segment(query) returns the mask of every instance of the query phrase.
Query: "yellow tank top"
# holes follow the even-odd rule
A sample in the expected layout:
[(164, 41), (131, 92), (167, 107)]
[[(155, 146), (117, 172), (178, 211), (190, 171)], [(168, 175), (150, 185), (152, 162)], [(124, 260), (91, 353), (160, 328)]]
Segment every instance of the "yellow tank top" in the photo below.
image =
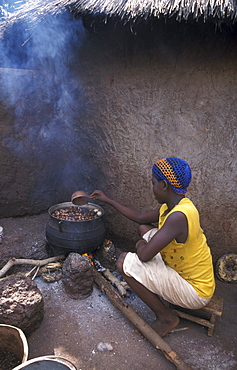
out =
[(165, 263), (174, 269), (186, 280), (193, 286), (199, 296), (203, 298), (211, 298), (215, 289), (215, 283), (212, 259), (211, 252), (200, 224), (198, 211), (190, 199), (186, 198), (182, 198), (180, 202), (166, 215), (162, 216), (167, 209), (167, 205), (163, 204), (160, 209), (158, 227), (160, 229), (169, 215), (174, 212), (182, 212), (186, 216), (188, 224), (188, 236), (185, 243), (177, 243), (175, 239), (165, 247), (161, 252), (162, 257)]

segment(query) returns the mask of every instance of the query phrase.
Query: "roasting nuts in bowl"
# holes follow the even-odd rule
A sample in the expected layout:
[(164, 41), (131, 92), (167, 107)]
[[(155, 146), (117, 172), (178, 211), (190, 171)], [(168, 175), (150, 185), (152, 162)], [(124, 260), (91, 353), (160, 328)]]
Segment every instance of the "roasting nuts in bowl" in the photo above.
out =
[(71, 202), (75, 205), (84, 205), (88, 203), (90, 199), (89, 195), (86, 192), (82, 191), (77, 191), (73, 193), (71, 197)]

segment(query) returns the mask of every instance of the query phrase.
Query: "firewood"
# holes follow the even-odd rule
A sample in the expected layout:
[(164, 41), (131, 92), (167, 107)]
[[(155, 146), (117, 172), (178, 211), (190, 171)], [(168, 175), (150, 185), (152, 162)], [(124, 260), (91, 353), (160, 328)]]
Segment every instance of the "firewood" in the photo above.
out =
[(25, 264), (39, 266), (43, 266), (49, 263), (64, 259), (65, 259), (65, 257), (64, 255), (60, 255), (60, 256), (51, 257), (43, 260), (25, 259), (21, 259), (11, 258), (6, 264), (0, 271), (0, 278), (2, 278), (10, 268), (16, 265), (20, 265)]
[(182, 370), (190, 370), (190, 368), (178, 355), (159, 335), (146, 321), (142, 319), (130, 305), (121, 298), (109, 281), (108, 281), (93, 267), (94, 278), (95, 282), (99, 287), (108, 297), (113, 305), (119, 309), (136, 327), (151, 343), (155, 348), (160, 350), (168, 360), (175, 364), (176, 368)]
[(105, 269), (107, 270), (103, 271), (103, 274), (111, 283), (113, 285), (117, 288), (121, 296), (124, 297), (127, 295), (127, 290), (130, 289), (127, 283), (119, 280), (118, 278), (113, 275), (109, 269)]

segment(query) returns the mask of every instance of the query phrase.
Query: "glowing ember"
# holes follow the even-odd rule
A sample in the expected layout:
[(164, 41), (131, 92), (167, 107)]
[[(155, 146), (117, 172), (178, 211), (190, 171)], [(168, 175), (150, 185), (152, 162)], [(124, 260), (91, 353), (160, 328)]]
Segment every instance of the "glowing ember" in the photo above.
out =
[(85, 253), (81, 255), (84, 256), (88, 258), (89, 259), (92, 266), (94, 265), (93, 259), (93, 255), (91, 254)]

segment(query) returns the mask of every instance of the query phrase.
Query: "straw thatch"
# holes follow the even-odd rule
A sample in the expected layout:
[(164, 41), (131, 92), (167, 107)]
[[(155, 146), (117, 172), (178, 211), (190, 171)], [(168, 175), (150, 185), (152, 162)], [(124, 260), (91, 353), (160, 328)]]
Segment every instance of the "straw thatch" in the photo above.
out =
[(110, 17), (116, 17), (120, 19), (124, 22), (132, 21), (133, 22), (140, 18), (147, 19), (150, 17), (158, 18), (162, 16), (175, 17), (178, 21), (192, 19), (196, 20), (201, 19), (205, 20), (209, 19), (220, 20), (223, 22), (227, 21), (236, 22), (237, 16), (237, 7), (236, 0), (146, 0), (71, 0), (31, 0), (26, 2), (23, 6), (8, 19), (1, 23), (0, 30), (4, 29), (16, 21), (25, 20), (30, 24), (38, 23), (41, 19), (50, 14), (55, 15), (63, 11), (68, 10), (77, 16), (90, 15), (95, 16), (99, 16), (105, 21)]
[(82, 0), (80, 1), (74, 1), (73, 10), (77, 12), (82, 12), (87, 11), (91, 13), (99, 13), (108, 16), (117, 16), (123, 19), (131, 19), (133, 20), (139, 17), (148, 18), (152, 16), (159, 17), (162, 15), (175, 16), (178, 20), (187, 19), (190, 15), (194, 18), (198, 18), (203, 15), (205, 19), (210, 16), (222, 18), (229, 17), (236, 18), (236, 7), (235, 0), (159, 0), (144, 1), (134, 0), (117, 0), (113, 1), (109, 0), (103, 0), (99, 1), (93, 0)]

